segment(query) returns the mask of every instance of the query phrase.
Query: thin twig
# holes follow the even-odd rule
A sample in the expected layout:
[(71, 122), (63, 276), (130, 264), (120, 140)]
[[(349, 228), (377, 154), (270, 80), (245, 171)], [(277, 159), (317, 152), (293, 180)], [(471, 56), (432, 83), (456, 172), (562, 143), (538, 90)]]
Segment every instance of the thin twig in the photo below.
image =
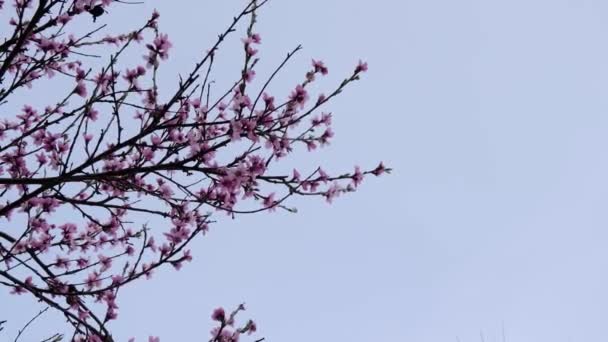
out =
[(14, 340), (14, 342), (17, 342), (22, 334), (27, 328), (30, 324), (31, 324), (39, 317), (47, 311), (50, 307), (48, 306), (42, 310), (26, 323), (24, 327), (19, 330), (17, 335)]

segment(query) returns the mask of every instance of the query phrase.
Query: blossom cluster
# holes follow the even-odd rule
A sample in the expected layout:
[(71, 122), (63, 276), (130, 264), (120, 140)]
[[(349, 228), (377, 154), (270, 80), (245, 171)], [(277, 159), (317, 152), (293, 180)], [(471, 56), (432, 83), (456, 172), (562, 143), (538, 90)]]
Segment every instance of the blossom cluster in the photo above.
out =
[[(262, 37), (253, 30), (258, 1), (252, 0), (205, 55), (171, 93), (162, 92), (155, 75), (169, 58), (173, 45), (169, 37), (159, 31), (157, 11), (139, 28), (129, 33), (95, 39), (96, 30), (79, 35), (67, 34), (72, 18), (115, 5), (109, 0), (38, 1), (14, 0), (15, 16), (9, 20), (16, 32), (0, 46), (0, 106), (24, 88), (34, 92), (39, 81), (62, 77), (70, 84), (63, 99), (42, 108), (27, 103), (13, 117), (0, 120), (0, 219), (10, 223), (0, 228), (0, 283), (17, 295), (28, 294), (62, 312), (74, 329), (75, 341), (111, 341), (108, 323), (119, 316), (118, 289), (141, 278), (150, 279), (157, 268), (167, 264), (178, 270), (193, 258), (188, 243), (208, 231), (213, 213), (220, 212), (231, 216), (277, 210), (296, 211), (285, 203), (291, 196), (314, 196), (332, 202), (338, 195), (355, 191), (367, 175), (378, 176), (389, 171), (383, 164), (365, 171), (356, 166), (352, 172), (333, 175), (317, 164), (310, 170), (294, 169), (288, 174), (276, 173), (274, 167), (291, 154), (312, 152), (330, 143), (334, 136), (331, 113), (320, 109), (368, 70), (367, 63), (360, 61), (336, 88), (327, 93), (313, 94), (310, 85), (330, 72), (321, 60), (313, 60), (309, 69), (290, 91), (282, 95), (267, 92), (268, 84), (301, 47), (292, 51), (257, 91), (252, 90)], [(220, 45), (247, 18), (252, 19), (243, 39), (244, 67), (233, 85), (212, 99), (208, 80)], [(215, 311), (212, 318), (220, 324), (212, 330), (213, 341), (235, 342), (241, 334), (256, 332), (256, 324), (250, 321), (240, 328), (234, 328), (234, 317), (244, 306), (227, 316), (221, 308)], [(107, 63), (98, 68), (91, 66), (84, 51), (94, 45), (112, 51)], [(128, 49), (145, 50), (139, 65), (122, 65), (117, 61)], [(142, 218), (157, 217), (153, 224), (140, 223)]]

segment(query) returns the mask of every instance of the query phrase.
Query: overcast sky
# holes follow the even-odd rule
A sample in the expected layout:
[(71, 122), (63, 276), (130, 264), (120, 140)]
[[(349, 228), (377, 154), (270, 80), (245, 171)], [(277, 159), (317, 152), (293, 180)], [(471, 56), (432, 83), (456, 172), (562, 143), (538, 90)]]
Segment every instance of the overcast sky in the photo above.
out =
[[(282, 59), (285, 53), (300, 42), (305, 48), (275, 84), (275, 89), (286, 94), (309, 66), (310, 58), (323, 59), (331, 70), (323, 85), (338, 84), (360, 58), (369, 61), (370, 71), (331, 104), (336, 135), (331, 146), (319, 154), (301, 155), (297, 165), (325, 165), (328, 170), (350, 171), (355, 164), (373, 168), (381, 159), (396, 170), (388, 177), (367, 179), (358, 192), (340, 198), (331, 206), (321, 201), (294, 201), (301, 212), (241, 217), (233, 221), (222, 216), (209, 235), (195, 243), (194, 262), (178, 273), (168, 269), (122, 292), (119, 320), (111, 326), (121, 341), (131, 336), (159, 335), (162, 342), (207, 340), (212, 308), (246, 302), (248, 309), (243, 318), (253, 317), (268, 342), (348, 341), (353, 342), (382, 341), (442, 342), (497, 341), (517, 342), (606, 341), (608, 309), (608, 115), (608, 2), (596, 0), (429, 0), (421, 1), (399, 0), (272, 0), (260, 14), (258, 30), (262, 36), (260, 78)], [(113, 10), (99, 22), (133, 28), (156, 7), (161, 13), (161, 31), (168, 33), (175, 45), (164, 75), (185, 72), (227, 24), (245, 1), (149, 1), (135, 9)], [(8, 312), (15, 327), (36, 312), (37, 306), (1, 293), (0, 313)], [(240, 56), (227, 55), (218, 74), (235, 72)], [(35, 336), (52, 332), (60, 318), (36, 324)]]

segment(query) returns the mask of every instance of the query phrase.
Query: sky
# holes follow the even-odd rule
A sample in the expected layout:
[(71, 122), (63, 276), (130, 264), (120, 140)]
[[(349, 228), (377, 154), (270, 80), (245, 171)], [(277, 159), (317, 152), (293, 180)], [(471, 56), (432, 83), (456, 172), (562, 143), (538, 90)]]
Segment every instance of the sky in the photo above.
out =
[[(157, 334), (163, 342), (207, 340), (211, 310), (217, 306), (233, 307), (244, 301), (248, 309), (242, 318), (254, 318), (267, 341), (539, 342), (607, 341), (608, 305), (608, 159), (605, 152), (608, 141), (608, 87), (607, 2), (586, 0), (433, 0), (421, 1), (271, 0), (260, 13), (258, 31), (263, 38), (259, 77), (281, 61), (289, 50), (301, 43), (304, 49), (275, 82), (275, 88), (287, 93), (309, 67), (311, 58), (324, 60), (331, 71), (324, 85), (338, 84), (360, 58), (369, 62), (369, 72), (331, 104), (336, 135), (331, 145), (320, 153), (295, 157), (295, 164), (349, 172), (355, 164), (372, 169), (381, 160), (395, 170), (389, 177), (367, 178), (359, 190), (329, 205), (321, 201), (295, 200), (299, 214), (279, 213), (222, 218), (207, 236), (194, 242), (194, 261), (178, 273), (168, 269), (125, 290), (120, 298), (120, 319), (111, 326), (120, 340)], [(187, 70), (231, 20), (245, 1), (184, 0), (179, 2), (151, 0), (99, 18), (119, 27), (131, 27), (157, 7), (161, 14), (161, 31), (168, 33), (175, 45), (165, 71), (165, 79)], [(39, 308), (0, 292), (0, 314), (8, 312), (13, 321), (26, 322)], [(60, 325), (62, 319), (50, 316), (37, 324), (34, 334), (44, 335)], [(225, 54), (225, 72), (234, 72), (241, 55)]]

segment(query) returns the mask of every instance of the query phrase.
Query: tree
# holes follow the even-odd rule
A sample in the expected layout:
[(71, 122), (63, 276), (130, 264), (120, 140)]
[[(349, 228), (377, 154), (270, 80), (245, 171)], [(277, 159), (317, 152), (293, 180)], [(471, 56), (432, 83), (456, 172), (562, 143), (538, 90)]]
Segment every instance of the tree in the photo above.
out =
[[(341, 194), (355, 191), (366, 174), (380, 175), (391, 170), (381, 164), (372, 170), (330, 175), (317, 165), (307, 172), (295, 169), (287, 175), (274, 170), (287, 154), (313, 150), (330, 143), (332, 114), (318, 111), (367, 70), (367, 64), (359, 61), (351, 74), (329, 93), (311, 96), (309, 85), (329, 72), (323, 62), (314, 60), (310, 69), (281, 100), (267, 92), (268, 85), (302, 47), (296, 47), (254, 91), (254, 79), (261, 37), (255, 31), (257, 12), (267, 1), (251, 0), (188, 73), (174, 84), (160, 87), (157, 74), (172, 48), (170, 38), (159, 30), (159, 14), (155, 11), (138, 29), (122, 34), (98, 38), (104, 25), (79, 34), (72, 24), (78, 17), (91, 16), (92, 21), (126, 2), (114, 0), (13, 0), (10, 34), (0, 44), (0, 106), (5, 108), (19, 93), (44, 95), (43, 82), (67, 86), (63, 97), (42, 109), (26, 103), (18, 113), (0, 122), (0, 218), (4, 223), (0, 228), (0, 283), (13, 294), (31, 296), (62, 314), (73, 331), (70, 341), (114, 341), (108, 324), (118, 317), (117, 299), (120, 289), (144, 278), (150, 278), (156, 268), (169, 264), (178, 270), (193, 258), (188, 243), (209, 230), (213, 213), (222, 212), (232, 216), (278, 210), (297, 211), (286, 204), (291, 195), (320, 197), (329, 202)], [(218, 95), (212, 96), (211, 77), (217, 50), (243, 24), (243, 60), (238, 79)], [(246, 308), (241, 305), (229, 314), (219, 307), (211, 315), (217, 324), (210, 336), (211, 341), (236, 341), (239, 335), (256, 332), (256, 325), (251, 319), (238, 326), (235, 315)], [(146, 51), (142, 64), (126, 65), (120, 60), (128, 51)], [(89, 51), (98, 47), (106, 56), (95, 58)], [(5, 12), (9, 8), (0, 0), (0, 8)], [(61, 340), (59, 334), (47, 340)]]

